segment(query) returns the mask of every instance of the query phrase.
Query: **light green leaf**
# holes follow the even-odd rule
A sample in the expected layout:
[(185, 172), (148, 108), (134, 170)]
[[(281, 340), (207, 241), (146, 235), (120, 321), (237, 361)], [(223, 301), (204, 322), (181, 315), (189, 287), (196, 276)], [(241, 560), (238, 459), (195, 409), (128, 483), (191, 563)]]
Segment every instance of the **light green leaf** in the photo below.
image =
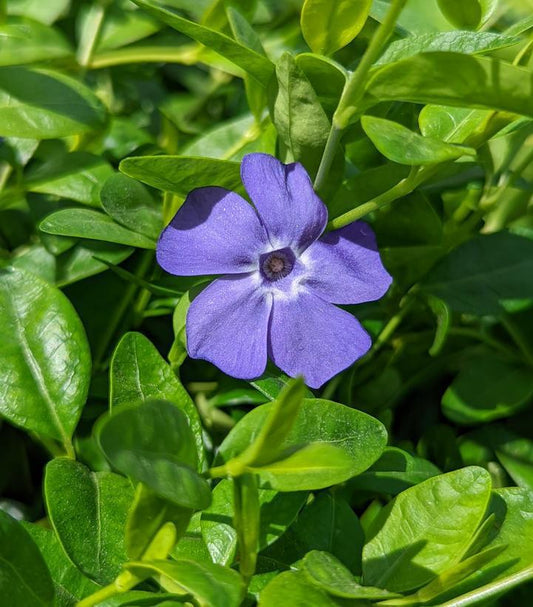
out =
[(104, 107), (91, 90), (79, 82), (58, 72), (42, 69), (19, 67), (0, 67), (0, 135), (41, 139), (46, 139), (69, 136), (91, 131), (96, 131), (103, 127), (106, 116)]
[(397, 40), (391, 43), (375, 65), (381, 65), (388, 64), (423, 53), (442, 51), (447, 52), (463, 53), (468, 55), (489, 52), (520, 43), (520, 38), (491, 32), (452, 31), (448, 32), (431, 33), (408, 37)]
[(89, 386), (91, 361), (89, 349), (84, 329), (74, 309), (66, 297), (57, 289), (33, 275), (17, 269), (0, 269), (0, 341), (2, 345), (2, 364), (0, 368), (0, 414), (11, 422), (29, 431), (40, 433), (69, 445), (71, 437), (85, 402)]
[(482, 9), (479, 0), (437, 0), (440, 9), (449, 22), (458, 28), (474, 29), (480, 24), (482, 17)]
[(115, 413), (102, 419), (98, 427), (98, 441), (105, 455), (114, 468), (147, 486), (159, 496), (186, 508), (205, 509), (210, 504), (210, 489), (206, 481), (196, 473), (198, 462), (196, 443), (185, 414), (172, 403), (164, 401), (150, 400), (139, 406), (122, 407)]
[(195, 188), (207, 186), (218, 186), (233, 190), (241, 189), (240, 170), (240, 163), (210, 158), (179, 156), (148, 156), (144, 157), (131, 157), (122, 161), (119, 168), (121, 172), (146, 184), (161, 190), (172, 192), (184, 197)]
[(19, 15), (36, 20), (47, 25), (51, 24), (67, 11), (71, 0), (54, 0), (54, 2), (48, 2), (44, 3), (40, 0), (9, 0), (8, 10), (8, 14), (13, 15)]
[(314, 607), (339, 607), (339, 603), (332, 597), (319, 587), (311, 582), (303, 572), (286, 571), (282, 573), (269, 582), (260, 594), (259, 605), (262, 607), (278, 607), (289, 602), (291, 607), (308, 607), (312, 605)]
[(530, 101), (533, 84), (533, 75), (531, 71), (493, 58), (478, 57), (456, 53), (435, 52), (418, 55), (377, 69), (368, 82), (367, 91), (369, 104), (381, 101), (394, 100), (474, 108), (486, 108), (506, 111), (533, 117), (533, 106)]
[(48, 569), (36, 545), (21, 524), (0, 509), (0, 601), (5, 605), (11, 607), (52, 607), (54, 603), (54, 589)]
[(202, 435), (202, 424), (195, 404), (175, 374), (159, 353), (153, 344), (141, 333), (130, 332), (124, 335), (115, 350), (111, 361), (110, 378), (110, 405), (111, 409), (142, 402), (146, 400), (159, 399), (171, 402), (184, 412), (194, 436), (201, 468), (204, 468), (206, 459)]
[(315, 53), (329, 55), (350, 43), (362, 29), (368, 17), (373, 0), (338, 0), (334, 2), (327, 0), (305, 0), (301, 15), (301, 25), (302, 33), (308, 45)]
[(66, 458), (56, 458), (47, 465), (44, 488), (48, 515), (62, 545), (71, 560), (87, 575), (101, 584), (109, 583), (117, 576), (126, 557), (124, 542), (124, 531), (127, 513), (133, 499), (133, 487), (127, 479), (110, 472), (92, 472), (82, 464)]
[(491, 481), (489, 473), (481, 468), (469, 467), (432, 478), (401, 493), (381, 511), (373, 523), (369, 532), (369, 538), (363, 550), (363, 582), (397, 592), (403, 592), (414, 589), (430, 581), (448, 568), (461, 560), (478, 526), (482, 520), (490, 497)]
[(475, 155), (475, 150), (450, 144), (420, 135), (397, 123), (373, 116), (362, 116), (361, 123), (364, 130), (379, 151), (390, 160), (402, 164), (416, 166), (430, 164), (436, 164), (456, 159), (464, 155)]
[(17, 17), (10, 17), (5, 24), (0, 25), (0, 66), (18, 65), (65, 57), (71, 54), (72, 50), (67, 40), (58, 30), (35, 21)]
[(184, 18), (170, 8), (164, 8), (154, 0), (132, 0), (139, 6), (171, 27), (210, 48), (235, 64), (248, 73), (263, 85), (267, 84), (273, 73), (273, 64), (264, 56), (241, 44), (224, 34)]
[(78, 238), (85, 238), (148, 249), (155, 249), (155, 243), (153, 239), (128, 229), (115, 222), (112, 218), (105, 214), (94, 210), (73, 208), (59, 210), (46, 217), (40, 224), (40, 229), (45, 233)]

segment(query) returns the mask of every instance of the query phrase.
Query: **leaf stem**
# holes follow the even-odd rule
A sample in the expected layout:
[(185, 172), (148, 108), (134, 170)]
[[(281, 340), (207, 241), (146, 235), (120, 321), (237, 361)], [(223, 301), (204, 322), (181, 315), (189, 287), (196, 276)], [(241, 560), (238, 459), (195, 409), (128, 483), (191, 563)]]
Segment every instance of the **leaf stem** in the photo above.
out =
[(112, 583), (102, 588), (96, 592), (82, 600), (77, 603), (75, 607), (94, 607), (105, 600), (114, 596), (122, 592), (116, 587), (115, 583)]
[(239, 549), (239, 566), (240, 572), (247, 585), (255, 573), (259, 543), (259, 519), (260, 513), (259, 496), (256, 479), (254, 475), (247, 473), (233, 479), (234, 495), (234, 526), (237, 532)]
[(314, 185), (315, 190), (319, 190), (323, 186), (333, 160), (342, 132), (348, 125), (351, 119), (360, 109), (359, 104), (364, 94), (366, 80), (369, 70), (380, 55), (385, 44), (394, 30), (397, 19), (407, 0), (392, 0), (390, 8), (386, 15), (384, 20), (372, 38), (359, 64), (347, 81), (333, 117), (331, 129), (321, 160)]

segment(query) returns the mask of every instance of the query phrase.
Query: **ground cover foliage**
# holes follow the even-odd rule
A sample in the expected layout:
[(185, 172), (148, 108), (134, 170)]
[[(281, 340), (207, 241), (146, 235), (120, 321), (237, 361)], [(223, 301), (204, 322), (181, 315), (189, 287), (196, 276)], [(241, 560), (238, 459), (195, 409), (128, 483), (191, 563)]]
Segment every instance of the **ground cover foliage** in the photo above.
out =
[[(176, 606), (184, 603), (199, 607), (286, 606), (530, 605), (533, 599), (533, 205), (533, 5), (530, 0), (133, 0), (0, 0), (0, 8), (0, 546), (0, 607)], [(187, 307), (206, 281), (167, 275), (155, 262), (156, 239), (191, 189), (215, 184), (244, 194), (239, 175), (241, 157), (255, 151), (304, 164), (329, 211), (329, 230), (363, 218), (375, 231), (384, 264), (395, 280), (384, 299), (350, 307), (374, 339), (369, 354), (316, 391), (270, 367), (261, 378), (248, 382), (228, 377), (208, 363), (187, 358), (185, 331)]]

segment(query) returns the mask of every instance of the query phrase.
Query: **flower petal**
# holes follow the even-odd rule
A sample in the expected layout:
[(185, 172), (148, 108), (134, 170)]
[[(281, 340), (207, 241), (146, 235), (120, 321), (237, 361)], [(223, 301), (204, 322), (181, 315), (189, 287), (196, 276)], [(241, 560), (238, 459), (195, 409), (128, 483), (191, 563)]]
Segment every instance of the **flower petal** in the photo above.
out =
[(391, 284), (392, 278), (382, 264), (377, 247), (375, 236), (371, 228), (365, 222), (354, 222), (344, 227), (326, 234), (313, 244), (303, 253), (301, 260), (309, 273), (305, 286), (327, 301), (338, 304), (354, 304), (377, 300), (385, 294)]
[(323, 231), (327, 222), (327, 208), (314, 191), (310, 178), (302, 165), (298, 163), (286, 165), (268, 154), (255, 153), (244, 156), (241, 165), (241, 178), (252, 201), (256, 207), (274, 248), (291, 246), (296, 254), (300, 253), (319, 237)]
[(249, 272), (257, 267), (258, 256), (268, 241), (265, 230), (252, 206), (237, 194), (220, 187), (203, 187), (192, 191), (169, 225), (161, 234), (157, 247), (157, 261), (167, 271), (175, 275), (190, 276), (228, 273), (232, 274)]
[(194, 299), (188, 311), (186, 325), (188, 353), (192, 357), (206, 360), (214, 364), (227, 374), (237, 378), (248, 379), (260, 376), (265, 369), (267, 357), (267, 336), (268, 322), (272, 305), (272, 296), (258, 289), (258, 276), (254, 273), (243, 276), (226, 276), (215, 280)]
[(317, 388), (365, 354), (371, 346), (371, 340), (368, 334), (351, 314), (328, 303), (312, 293), (302, 290), (295, 299), (287, 298), (274, 298), (269, 330), (269, 343), (270, 355), (275, 364), (290, 376), (303, 375), (307, 385), (313, 388)]

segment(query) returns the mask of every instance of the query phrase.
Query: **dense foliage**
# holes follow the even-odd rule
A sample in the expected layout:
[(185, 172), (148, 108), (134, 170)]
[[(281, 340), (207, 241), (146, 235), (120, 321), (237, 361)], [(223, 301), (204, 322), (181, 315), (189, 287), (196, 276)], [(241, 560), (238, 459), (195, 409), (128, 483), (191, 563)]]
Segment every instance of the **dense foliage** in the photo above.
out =
[[(530, 605), (533, 597), (533, 178), (533, 0), (0, 0), (0, 607), (136, 606), (278, 607)], [(211, 364), (186, 356), (185, 324), (188, 307), (207, 279), (168, 275), (155, 262), (155, 246), (160, 233), (193, 188), (215, 185), (245, 194), (239, 174), (242, 157), (255, 151), (304, 164), (329, 212), (329, 231), (363, 218), (373, 226), (384, 264), (394, 280), (386, 296), (377, 302), (343, 307), (358, 317), (374, 340), (368, 355), (315, 391), (270, 365), (262, 377), (249, 382), (228, 377)]]

